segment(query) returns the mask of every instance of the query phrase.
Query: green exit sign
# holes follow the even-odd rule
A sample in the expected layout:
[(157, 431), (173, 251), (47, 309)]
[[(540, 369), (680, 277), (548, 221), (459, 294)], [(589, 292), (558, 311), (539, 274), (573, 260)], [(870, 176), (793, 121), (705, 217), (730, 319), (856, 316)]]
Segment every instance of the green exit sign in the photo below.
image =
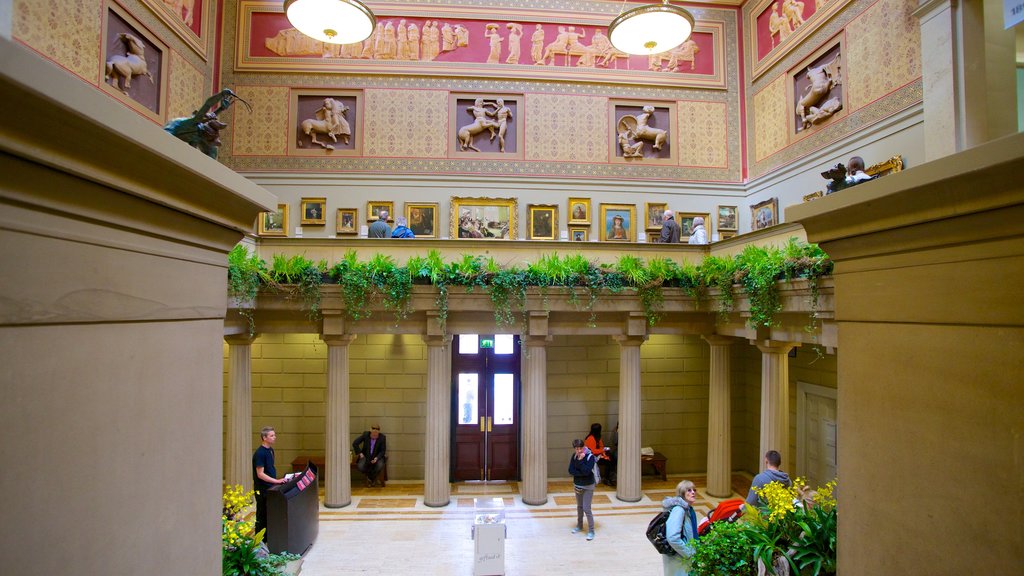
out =
[(494, 340), (492, 339), (485, 338), (480, 340), (480, 347), (483, 349), (494, 349)]

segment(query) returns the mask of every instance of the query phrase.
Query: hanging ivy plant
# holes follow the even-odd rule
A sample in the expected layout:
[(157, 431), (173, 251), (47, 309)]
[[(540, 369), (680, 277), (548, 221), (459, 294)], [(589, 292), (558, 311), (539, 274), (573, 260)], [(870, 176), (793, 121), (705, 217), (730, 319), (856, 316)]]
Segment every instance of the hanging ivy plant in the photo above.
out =
[(309, 319), (314, 320), (318, 319), (320, 314), (321, 292), (320, 288), (323, 282), (323, 273), (326, 272), (327, 265), (326, 261), (314, 262), (303, 255), (295, 255), (288, 257), (275, 253), (270, 272), (271, 279), (280, 284), (296, 285), (295, 292), (301, 297)]

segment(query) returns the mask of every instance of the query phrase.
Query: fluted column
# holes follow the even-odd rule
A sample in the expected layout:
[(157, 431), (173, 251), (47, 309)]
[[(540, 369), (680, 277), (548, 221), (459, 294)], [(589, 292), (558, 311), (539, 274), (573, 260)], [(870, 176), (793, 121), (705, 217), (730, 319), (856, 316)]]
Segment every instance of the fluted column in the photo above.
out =
[(761, 371), (761, 403), (760, 448), (759, 458), (763, 467), (763, 456), (769, 450), (776, 450), (782, 455), (784, 463), (788, 462), (789, 438), (789, 395), (788, 354), (795, 344), (765, 340), (756, 344), (762, 354)]
[(702, 337), (710, 346), (710, 375), (708, 431), (707, 493), (715, 497), (727, 497), (731, 495), (731, 397), (730, 390), (731, 378), (730, 347), (734, 339), (717, 335), (710, 335)]
[(246, 491), (253, 490), (252, 467), (252, 399), (251, 370), (251, 347), (254, 337), (247, 335), (225, 337), (229, 347), (229, 356), (228, 369), (229, 373), (228, 388), (226, 444), (227, 458), (226, 483), (242, 485)]
[(351, 503), (350, 430), (349, 344), (355, 339), (356, 335), (325, 335), (321, 337), (328, 347), (327, 382), (326, 446), (325, 460), (326, 475), (324, 506), (331, 508), (345, 507)]
[(450, 501), (450, 474), (451, 388), (451, 336), (428, 335), (423, 337), (428, 348), (427, 417), (426, 423), (424, 483), (424, 505), (436, 507), (446, 506)]
[(547, 388), (546, 377), (547, 367), (546, 344), (549, 337), (537, 336), (528, 336), (523, 339), (526, 348), (525, 367), (522, 390), (523, 456), (522, 485), (522, 499), (525, 504), (540, 505), (547, 503), (548, 472), (547, 451)]
[(620, 345), (619, 435), (619, 448), (616, 496), (620, 501), (635, 502), (641, 499), (640, 437), (641, 423), (641, 374), (640, 347), (645, 340), (646, 336), (615, 336)]

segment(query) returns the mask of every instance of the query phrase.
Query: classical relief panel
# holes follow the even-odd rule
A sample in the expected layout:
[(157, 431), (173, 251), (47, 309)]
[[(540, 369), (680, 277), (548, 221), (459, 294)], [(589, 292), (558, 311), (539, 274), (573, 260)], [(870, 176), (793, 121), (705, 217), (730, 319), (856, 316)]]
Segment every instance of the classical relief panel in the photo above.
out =
[(178, 53), (172, 50), (170, 63), (168, 101), (168, 119), (190, 116), (203, 102), (209, 94), (202, 71), (196, 68)]
[(766, 71), (793, 49), (805, 38), (823, 25), (830, 18), (852, 0), (760, 0), (746, 10), (749, 39), (752, 55), (752, 77), (756, 78)]
[(12, 30), (13, 37), (82, 78), (95, 84), (103, 79), (97, 77), (97, 64), (100, 59), (101, 34), (102, 28), (100, 7), (98, 0), (14, 0)]
[(524, 130), (522, 95), (475, 93), (477, 94), (454, 94), (450, 95), (449, 114), (449, 149), (449, 156), (475, 159), (488, 158), (503, 160), (523, 160), (522, 134)]
[(235, 88), (237, 94), (252, 105), (251, 113), (240, 107), (233, 107), (231, 127), (233, 131), (232, 140), (232, 154), (242, 156), (261, 156), (284, 155), (287, 149), (287, 141), (290, 135), (288, 123), (289, 101), (289, 89), (285, 87), (246, 86), (242, 85)]
[(682, 166), (695, 167), (728, 168), (728, 105), (724, 102), (678, 101), (678, 130), (677, 145), (679, 149), (679, 161)]
[(448, 120), (448, 92), (439, 90), (406, 90), (372, 89), (365, 92), (366, 99), (364, 119), (365, 155), (374, 157), (444, 158), (446, 153), (446, 140)]
[(674, 132), (677, 123), (675, 103), (647, 101), (625, 101), (615, 100), (610, 103), (610, 115), (609, 122), (613, 131), (608, 135), (611, 146), (610, 159), (614, 162), (678, 165), (678, 149)]
[(754, 111), (754, 129), (755, 133), (754, 152), (755, 161), (759, 161), (785, 147), (788, 143), (788, 136), (787, 123), (789, 117), (786, 92), (786, 80), (789, 76), (783, 75), (754, 95), (753, 107)]
[(847, 25), (846, 32), (846, 42), (849, 64), (845, 75), (848, 87), (848, 96), (851, 108), (855, 111), (921, 77), (920, 46), (920, 23), (913, 13), (917, 6), (916, 0), (880, 0)]
[(210, 12), (208, 8), (211, 3), (215, 4), (216, 0), (141, 0), (195, 51), (202, 57), (206, 59), (206, 48), (210, 30), (208, 16)]
[(609, 150), (607, 142), (609, 130), (608, 98), (572, 95), (528, 94), (526, 98), (526, 151), (528, 160), (595, 162), (608, 162)]

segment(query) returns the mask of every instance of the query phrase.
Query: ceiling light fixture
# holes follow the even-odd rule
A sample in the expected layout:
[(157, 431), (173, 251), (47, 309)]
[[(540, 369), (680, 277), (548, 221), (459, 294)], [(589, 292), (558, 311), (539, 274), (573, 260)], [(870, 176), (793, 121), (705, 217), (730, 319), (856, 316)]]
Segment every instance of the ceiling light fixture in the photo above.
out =
[(663, 4), (652, 4), (639, 6), (620, 13), (610, 24), (608, 30), (609, 39), (615, 48), (629, 54), (646, 55), (660, 53), (674, 48), (685, 42), (692, 33), (695, 21), (692, 15), (681, 7), (670, 5), (668, 0), (663, 0)]
[(303, 34), (320, 41), (335, 44), (348, 44), (362, 41), (369, 37), (376, 25), (376, 18), (370, 9), (358, 0), (286, 0), (283, 7), (291, 24)]

